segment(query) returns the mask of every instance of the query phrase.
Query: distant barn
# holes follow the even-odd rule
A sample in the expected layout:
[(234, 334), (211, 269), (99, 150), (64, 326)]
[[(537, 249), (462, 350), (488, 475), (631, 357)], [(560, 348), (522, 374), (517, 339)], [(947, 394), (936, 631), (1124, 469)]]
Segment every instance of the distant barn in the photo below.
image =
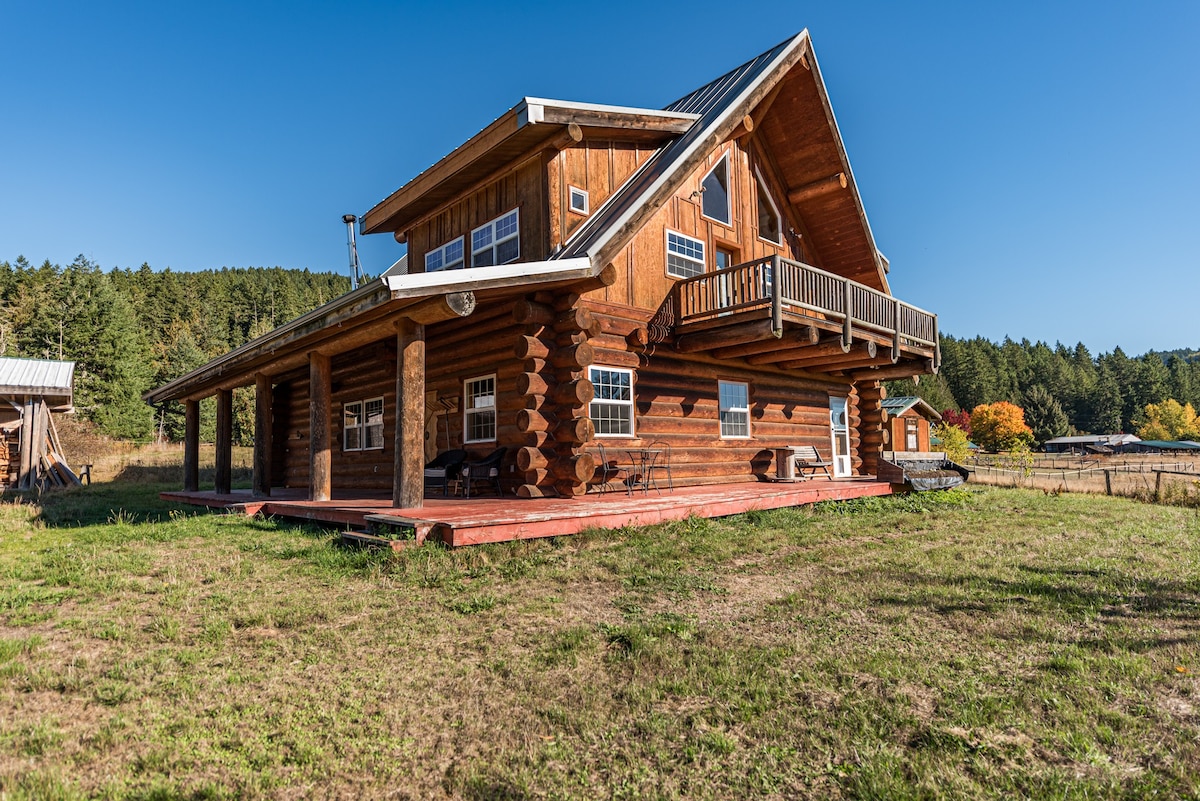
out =
[(1116, 434), (1063, 436), (1048, 440), (1044, 444), (1045, 453), (1111, 453), (1128, 445), (1140, 441), (1135, 434)]
[(76, 480), (61, 459), (61, 448), (51, 413), (73, 411), (74, 362), (0, 357), (0, 489), (32, 489), (42, 477), (56, 484)]

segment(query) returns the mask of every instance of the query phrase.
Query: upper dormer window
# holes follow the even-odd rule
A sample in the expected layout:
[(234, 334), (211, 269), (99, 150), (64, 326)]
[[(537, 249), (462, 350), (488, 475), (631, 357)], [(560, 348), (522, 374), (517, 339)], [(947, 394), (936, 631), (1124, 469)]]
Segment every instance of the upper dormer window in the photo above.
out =
[(575, 186), (569, 186), (569, 207), (571, 211), (585, 215), (589, 214), (589, 203), (588, 192)]
[(505, 264), (516, 260), (520, 254), (518, 209), (514, 210), (472, 231), (472, 266), (476, 267), (483, 266)]
[(729, 185), (729, 157), (726, 153), (708, 173), (701, 182), (702, 198), (702, 212), (704, 216), (728, 226), (731, 222), (731, 215)]
[(426, 253), (425, 260), (425, 271), (430, 272), (453, 269), (462, 269), (464, 265), (464, 237), (460, 237)]
[(758, 234), (760, 238), (778, 244), (782, 244), (782, 235), (781, 216), (760, 173), (756, 169), (758, 228)]

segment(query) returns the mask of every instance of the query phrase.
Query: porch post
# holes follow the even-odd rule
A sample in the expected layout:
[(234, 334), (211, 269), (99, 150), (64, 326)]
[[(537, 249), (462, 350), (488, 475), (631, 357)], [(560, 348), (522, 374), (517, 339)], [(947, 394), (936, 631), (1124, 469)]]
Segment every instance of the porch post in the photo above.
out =
[(309, 499), (315, 501), (326, 501), (331, 499), (331, 361), (329, 356), (314, 351), (309, 354), (310, 402), (310, 453), (309, 476), (310, 484)]
[(424, 433), (425, 359), (426, 349), (424, 324), (403, 317), (397, 323), (396, 416), (394, 443), (393, 504), (395, 508), (418, 508), (423, 505), (424, 485), (423, 471), (424, 459)]
[(185, 492), (197, 492), (199, 488), (199, 430), (200, 424), (199, 401), (194, 399), (186, 399), (184, 403), (185, 413), (185, 427), (183, 473), (183, 486)]
[(270, 376), (259, 372), (255, 377), (255, 431), (254, 440), (252, 494), (256, 497), (269, 497), (271, 492), (272, 422), (272, 382)]
[(219, 494), (229, 494), (231, 490), (232, 426), (232, 389), (218, 389), (216, 395), (216, 432), (215, 455), (215, 491)]

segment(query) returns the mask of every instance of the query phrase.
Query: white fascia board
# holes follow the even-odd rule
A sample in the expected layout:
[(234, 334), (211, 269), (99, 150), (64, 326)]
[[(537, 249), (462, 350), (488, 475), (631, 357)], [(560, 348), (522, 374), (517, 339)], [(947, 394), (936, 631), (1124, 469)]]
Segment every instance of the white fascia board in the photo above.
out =
[(563, 260), (532, 262), (522, 262), (483, 267), (474, 267), (455, 270), (383, 276), (393, 299), (429, 296), (436, 294), (519, 285), (530, 285), (567, 280), (592, 278), (595, 274), (588, 256)]
[(584, 112), (615, 113), (652, 117), (673, 120), (693, 121), (700, 118), (699, 114), (666, 111), (659, 109), (652, 109), (549, 99), (526, 96), (516, 108), (519, 126), (542, 122), (544, 118), (544, 110), (546, 106)]

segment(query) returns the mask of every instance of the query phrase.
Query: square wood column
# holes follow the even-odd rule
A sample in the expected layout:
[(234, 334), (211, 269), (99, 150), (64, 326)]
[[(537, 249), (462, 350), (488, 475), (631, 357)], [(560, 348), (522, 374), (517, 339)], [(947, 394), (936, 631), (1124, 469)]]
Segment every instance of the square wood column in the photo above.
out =
[(183, 486), (185, 492), (197, 492), (199, 488), (199, 438), (200, 420), (199, 401), (194, 399), (188, 399), (184, 401), (185, 416), (185, 426), (183, 472)]
[(216, 394), (216, 432), (215, 455), (215, 491), (220, 494), (229, 494), (231, 490), (232, 430), (232, 389), (219, 389)]
[(253, 464), (252, 493), (254, 497), (269, 497), (271, 493), (272, 425), (273, 386), (270, 376), (260, 373), (255, 375), (255, 428), (253, 454)]
[(315, 501), (326, 501), (331, 499), (331, 361), (330, 356), (312, 351), (309, 355), (310, 409), (309, 499)]
[(424, 324), (405, 318), (397, 322), (396, 419), (394, 443), (393, 506), (397, 508), (418, 508), (423, 505), (424, 487), (425, 358), (426, 349)]

